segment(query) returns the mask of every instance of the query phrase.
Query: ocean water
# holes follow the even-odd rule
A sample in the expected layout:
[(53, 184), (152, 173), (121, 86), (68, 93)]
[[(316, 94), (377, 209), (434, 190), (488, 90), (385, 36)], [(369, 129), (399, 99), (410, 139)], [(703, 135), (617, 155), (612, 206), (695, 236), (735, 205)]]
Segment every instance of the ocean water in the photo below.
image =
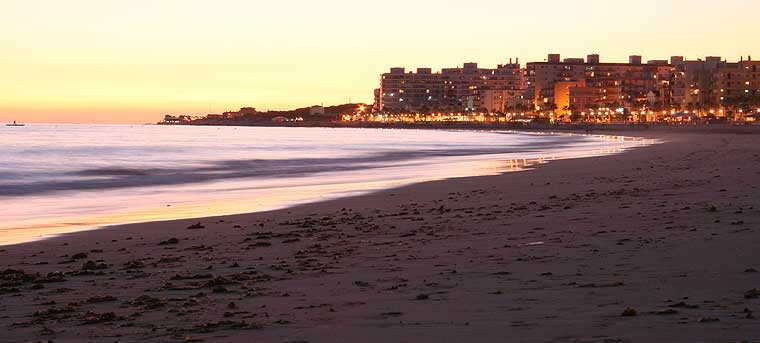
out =
[(31, 125), (24, 127), (0, 127), (0, 246), (29, 241), (64, 233), (91, 229), (116, 224), (271, 210), (304, 203), (358, 194), (425, 181), (456, 177), (495, 174), (527, 168), (531, 165), (555, 159), (593, 156), (620, 152), (649, 142), (619, 137), (555, 134), (534, 134), (494, 131), (407, 130), (327, 128), (285, 128), (113, 125)]

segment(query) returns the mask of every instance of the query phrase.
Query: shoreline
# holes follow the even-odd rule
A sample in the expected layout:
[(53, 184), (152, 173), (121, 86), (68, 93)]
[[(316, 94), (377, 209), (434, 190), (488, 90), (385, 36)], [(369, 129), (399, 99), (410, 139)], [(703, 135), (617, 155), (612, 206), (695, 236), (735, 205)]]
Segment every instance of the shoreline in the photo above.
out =
[[(522, 172), (431, 181), (379, 192), (266, 212), (126, 225), (0, 248), (2, 267), (43, 275), (0, 292), (0, 317), (10, 324), (5, 329), (23, 340), (46, 338), (61, 342), (119, 337), (149, 341), (180, 341), (187, 337), (215, 341), (235, 341), (245, 338), (273, 341), (329, 342), (337, 336), (356, 341), (438, 341), (445, 339), (485, 342), (512, 336), (524, 341), (610, 342), (647, 341), (697, 342), (751, 340), (760, 336), (760, 323), (750, 317), (759, 304), (747, 292), (760, 284), (758, 258), (760, 210), (754, 182), (760, 149), (750, 136), (733, 134), (655, 133), (647, 131), (642, 135), (667, 142), (618, 154), (556, 161)], [(628, 307), (635, 309), (637, 317), (620, 317)], [(95, 295), (114, 300), (90, 302)], [(188, 229), (198, 222), (205, 228)]]
[[(489, 153), (477, 152), (472, 155), (456, 155), (461, 158), (484, 156), (478, 158), (477, 164), (461, 170), (451, 170), (445, 175), (438, 173), (413, 178), (385, 179), (356, 183), (346, 182), (332, 189), (324, 188), (322, 195), (314, 194), (274, 201), (258, 203), (260, 198), (239, 202), (234, 198), (211, 198), (196, 199), (196, 203), (176, 205), (170, 196), (163, 203), (172, 204), (171, 208), (161, 206), (150, 208), (131, 209), (93, 214), (70, 214), (55, 221), (30, 220), (17, 223), (25, 226), (0, 226), (0, 234), (7, 232), (9, 238), (0, 238), (0, 247), (44, 240), (81, 231), (90, 231), (125, 225), (132, 225), (160, 221), (201, 219), (212, 216), (224, 216), (259, 212), (290, 208), (306, 204), (393, 189), (422, 182), (521, 171), (536, 164), (566, 159), (622, 153), (626, 151), (658, 142), (631, 136), (591, 135), (578, 132), (551, 132), (504, 130), (471, 130), (449, 129), (455, 132), (486, 132), (492, 134), (509, 134), (529, 136), (553, 136), (563, 141), (554, 143), (551, 147), (529, 153), (511, 150)], [(576, 146), (568, 142), (577, 139), (594, 141), (590, 145), (605, 144), (604, 148), (580, 145), (581, 152), (573, 150), (567, 151), (565, 145)], [(122, 190), (106, 188), (102, 191), (114, 192), (118, 191), (129, 192), (129, 187)], [(225, 182), (244, 182), (245, 178), (226, 179)], [(529, 154), (529, 158), (518, 158), (513, 154)], [(449, 168), (454, 166), (448, 161)], [(437, 164), (429, 164), (427, 168)]]
[(188, 124), (164, 124), (158, 123), (152, 125), (168, 126), (256, 127), (282, 127), (305, 128), (311, 127), (334, 128), (410, 129), (431, 130), (500, 130), (530, 132), (609, 132), (670, 132), (674, 131), (683, 132), (754, 134), (760, 133), (760, 125), (739, 124), (681, 124), (659, 123), (567, 123), (552, 124), (532, 123), (487, 123), (465, 122), (437, 123), (393, 123), (371, 122), (329, 122), (325, 121), (315, 122), (285, 123), (230, 121), (211, 122)]

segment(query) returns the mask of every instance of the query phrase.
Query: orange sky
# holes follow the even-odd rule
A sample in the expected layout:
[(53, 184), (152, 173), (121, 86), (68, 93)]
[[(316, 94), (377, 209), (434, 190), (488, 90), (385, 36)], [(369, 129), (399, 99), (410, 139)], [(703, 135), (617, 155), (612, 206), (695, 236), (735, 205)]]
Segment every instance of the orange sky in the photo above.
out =
[(696, 1), (643, 0), (635, 2), (610, 0), (519, 2), (489, 0), (470, 2), (441, 0), (364, 2), (341, 0), (306, 1), (182, 0), (110, 0), (26, 1), (0, 0), (0, 121), (76, 123), (135, 123), (156, 122), (165, 114), (207, 114), (253, 105), (261, 110), (294, 108), (321, 103), (370, 102), (380, 74), (392, 66), (441, 68), (472, 60), (486, 66), (507, 62), (510, 57), (520, 57), (521, 62), (543, 60), (550, 51), (568, 57), (600, 52), (603, 61), (626, 61), (629, 54), (643, 54), (645, 59), (666, 59), (671, 55), (683, 55), (693, 59), (707, 55), (719, 55), (732, 60), (754, 52), (760, 59), (760, 27), (754, 18), (760, 11), (760, 2), (754, 0)]

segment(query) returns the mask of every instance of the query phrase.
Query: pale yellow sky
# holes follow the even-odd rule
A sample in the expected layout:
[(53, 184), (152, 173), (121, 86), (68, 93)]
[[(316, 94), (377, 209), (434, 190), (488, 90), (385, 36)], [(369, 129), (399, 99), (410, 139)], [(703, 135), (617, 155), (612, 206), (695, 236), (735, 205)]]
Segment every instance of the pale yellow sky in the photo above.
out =
[(249, 106), (261, 109), (287, 109), (321, 103), (370, 102), (380, 74), (392, 66), (441, 68), (472, 61), (488, 67), (518, 56), (522, 62), (543, 60), (549, 51), (577, 57), (600, 52), (603, 61), (625, 61), (630, 54), (643, 54), (645, 59), (665, 59), (674, 54), (693, 59), (707, 55), (719, 55), (732, 60), (754, 52), (760, 59), (760, 27), (754, 18), (760, 11), (760, 2), (754, 0), (696, 1), (674, 0), (607, 1), (595, 0), (498, 1), (400, 0), (374, 1), (324, 0), (320, 1), (198, 0), (0, 0), (0, 121), (91, 123), (134, 123), (155, 122), (168, 113), (207, 114)]

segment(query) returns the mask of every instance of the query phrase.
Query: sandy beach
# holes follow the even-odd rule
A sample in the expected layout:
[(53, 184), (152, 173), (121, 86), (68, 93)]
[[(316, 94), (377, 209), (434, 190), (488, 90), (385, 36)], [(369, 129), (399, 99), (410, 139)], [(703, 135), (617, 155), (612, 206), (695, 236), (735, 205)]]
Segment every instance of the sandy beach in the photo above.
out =
[(128, 225), (66, 235), (43, 241), (0, 247), (0, 342), (554, 342), (760, 342), (760, 234), (760, 145), (756, 134), (662, 131), (626, 132), (665, 142), (612, 156), (556, 161), (522, 172), (430, 182), (371, 194), (262, 213)]

